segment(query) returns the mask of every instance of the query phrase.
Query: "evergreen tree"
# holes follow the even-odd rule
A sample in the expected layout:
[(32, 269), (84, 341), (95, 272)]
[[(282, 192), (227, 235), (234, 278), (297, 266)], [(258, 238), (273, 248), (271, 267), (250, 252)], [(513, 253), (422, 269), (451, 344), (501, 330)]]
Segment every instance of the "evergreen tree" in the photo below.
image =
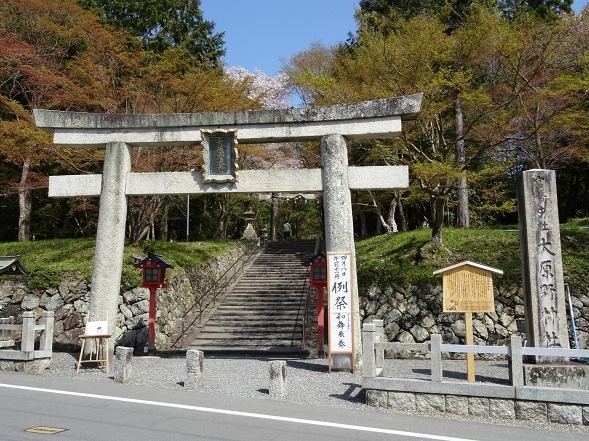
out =
[[(386, 33), (387, 29), (391, 24), (390, 19), (396, 17), (408, 19), (424, 13), (439, 14), (452, 29), (462, 26), (472, 6), (480, 2), (472, 0), (361, 0), (359, 4), (365, 23), (377, 30)], [(492, 6), (496, 6), (506, 18), (513, 18), (524, 12), (531, 12), (540, 19), (549, 20), (555, 19), (561, 13), (571, 13), (573, 0), (496, 0), (496, 2), (486, 4)]]
[(170, 48), (181, 48), (196, 58), (200, 62), (212, 67), (217, 67), (221, 58), (225, 55), (223, 33), (214, 33), (214, 22), (205, 20), (200, 9), (200, 0), (77, 0), (80, 5), (95, 12), (100, 15), (105, 23), (117, 29), (126, 31), (136, 36), (142, 43), (144, 49), (161, 53)]

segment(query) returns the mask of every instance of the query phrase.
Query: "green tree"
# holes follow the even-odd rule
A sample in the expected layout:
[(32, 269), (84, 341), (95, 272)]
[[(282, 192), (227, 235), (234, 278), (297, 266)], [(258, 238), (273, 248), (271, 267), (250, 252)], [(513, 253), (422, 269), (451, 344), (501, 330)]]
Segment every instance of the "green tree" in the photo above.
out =
[(359, 4), (360, 10), (366, 25), (375, 30), (386, 33), (392, 31), (398, 18), (407, 20), (421, 14), (431, 14), (443, 17), (442, 21), (452, 28), (460, 27), (464, 22), (469, 13), (470, 8), (474, 1), (472, 0), (361, 0)]
[(540, 19), (553, 20), (563, 13), (571, 13), (573, 0), (498, 0), (493, 3), (470, 0), (360, 0), (359, 7), (365, 21), (369, 26), (382, 32), (389, 30), (395, 21), (394, 17), (400, 17), (407, 19), (425, 13), (430, 13), (444, 17), (443, 21), (453, 28), (457, 28), (463, 25), (471, 11), (472, 6), (484, 6), (496, 7), (506, 18), (513, 18), (523, 13), (531, 13)]
[(144, 49), (161, 53), (170, 48), (178, 48), (182, 49), (195, 58), (201, 64), (213, 67), (218, 66), (221, 58), (225, 55), (223, 33), (214, 33), (214, 23), (204, 19), (200, 6), (200, 0), (77, 0), (81, 5), (99, 14), (103, 19), (105, 23), (116, 29), (123, 30), (137, 37), (141, 42)]
[[(88, 67), (84, 52), (96, 47), (104, 38), (112, 43), (116, 37), (96, 29), (96, 19), (74, 4), (66, 2), (60, 3), (32, 0), (8, 0), (0, 4), (0, 99), (0, 122), (4, 136), (0, 140), (0, 158), (18, 173), (11, 174), (11, 181), (3, 183), (2, 193), (8, 195), (17, 193), (19, 197), (19, 217), (18, 240), (29, 240), (31, 230), (32, 190), (48, 185), (43, 167), (67, 157), (58, 155), (49, 142), (48, 137), (35, 127), (29, 112), (36, 107), (82, 110), (108, 107), (111, 96), (105, 89), (97, 90), (85, 81), (88, 77), (81, 65)], [(101, 66), (95, 65), (93, 71), (95, 76), (114, 72), (108, 68), (117, 57), (110, 55), (108, 62)]]
[(530, 12), (537, 17), (546, 20), (554, 20), (562, 13), (572, 13), (572, 8), (573, 0), (502, 0), (499, 4), (499, 8), (505, 17), (513, 18), (522, 13)]
[(387, 35), (361, 28), (358, 46), (347, 50), (339, 49), (329, 72), (319, 77), (307, 76), (292, 77), (294, 81), (307, 80), (304, 86), (315, 90), (316, 104), (329, 104), (404, 95), (420, 92), (424, 94), (422, 109), (415, 124), (406, 126), (402, 144), (382, 143), (371, 161), (392, 164), (403, 162), (410, 165), (412, 176), (431, 198), (430, 224), (433, 228), (432, 241), (442, 243), (441, 228), (444, 217), (444, 206), (462, 173), (461, 167), (456, 163), (451, 133), (453, 128), (452, 121), (454, 103), (452, 90), (465, 89), (469, 83), (469, 76), (451, 66), (455, 59), (455, 38), (445, 33), (446, 25), (433, 15), (421, 15), (409, 20), (399, 19), (395, 29)]
[[(374, 99), (420, 92), (424, 94), (422, 109), (415, 123), (406, 124), (401, 144), (382, 142), (373, 155), (364, 152), (351, 160), (379, 160), (392, 164), (402, 161), (409, 164), (412, 178), (430, 197), (430, 213), (427, 217), (432, 228), (432, 241), (441, 243), (441, 227), (444, 220), (444, 207), (455, 207), (470, 197), (491, 214), (480, 214), (479, 219), (501, 219), (501, 211), (510, 212), (514, 209), (512, 193), (503, 190), (503, 184), (493, 191), (482, 186), (512, 178), (523, 158), (536, 159), (535, 167), (555, 164), (580, 153), (586, 113), (581, 110), (586, 103), (587, 33), (581, 17), (566, 16), (553, 22), (539, 20), (532, 14), (523, 14), (509, 21), (492, 9), (473, 7), (461, 27), (448, 32), (443, 16), (427, 13), (406, 20), (398, 18), (386, 32), (380, 32), (369, 26), (359, 28), (357, 44), (333, 50), (332, 61), (317, 75), (310, 69), (312, 50), (292, 61), (306, 59), (305, 63), (291, 63), (291, 78), (318, 105)], [(427, 202), (413, 194), (409, 200), (417, 208)], [(539, 158), (550, 158), (549, 162), (538, 162)], [(506, 199), (492, 201), (499, 195)]]

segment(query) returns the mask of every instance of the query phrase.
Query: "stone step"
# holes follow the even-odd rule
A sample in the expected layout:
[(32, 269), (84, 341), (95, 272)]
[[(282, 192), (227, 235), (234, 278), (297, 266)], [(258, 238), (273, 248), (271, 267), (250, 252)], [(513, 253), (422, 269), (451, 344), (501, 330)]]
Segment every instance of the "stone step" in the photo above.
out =
[(230, 312), (222, 312), (216, 315), (210, 319), (216, 322), (223, 321), (244, 321), (249, 320), (264, 321), (268, 321), (268, 323), (276, 322), (278, 320), (284, 320), (289, 323), (293, 320), (302, 319), (302, 314), (278, 312), (273, 314), (266, 313), (262, 313), (258, 311), (245, 311), (240, 313), (232, 311)]
[(224, 331), (212, 332), (209, 331), (199, 334), (197, 341), (219, 339), (234, 339), (239, 341), (244, 340), (286, 340), (291, 339), (300, 340), (301, 335), (301, 331), (287, 332), (289, 331), (275, 332), (271, 333), (262, 331), (254, 332), (253, 331), (249, 332), (245, 336), (243, 333), (235, 332), (231, 330), (222, 330)]
[(248, 301), (250, 302), (239, 301), (226, 304), (222, 303), (218, 308), (219, 312), (224, 310), (220, 308), (229, 307), (226, 309), (233, 311), (246, 310), (248, 309), (248, 305), (252, 305), (254, 310), (263, 310), (265, 309), (269, 311), (288, 310), (298, 310), (304, 307), (304, 302), (298, 302), (288, 303), (282, 304), (274, 302), (268, 302), (259, 300), (257, 301)]
[(271, 297), (266, 297), (254, 296), (250, 297), (240, 296), (241, 297), (230, 298), (232, 299), (227, 299), (218, 307), (225, 306), (244, 306), (250, 304), (258, 306), (262, 305), (266, 305), (270, 307), (275, 306), (290, 306), (296, 308), (300, 306), (304, 306), (305, 303), (303, 299), (297, 298), (276, 299)]
[(303, 311), (299, 310), (287, 311), (289, 310), (281, 311), (269, 312), (262, 310), (247, 310), (242, 312), (238, 312), (233, 310), (224, 310), (215, 315), (211, 320), (218, 321), (238, 320), (243, 321), (267, 321), (270, 323), (275, 323), (279, 320), (284, 320), (289, 323), (293, 320), (301, 320), (303, 316)]
[(299, 287), (290, 287), (286, 286), (282, 287), (278, 286), (274, 287), (262, 286), (247, 285), (243, 286), (236, 286), (234, 290), (229, 295), (234, 295), (242, 293), (245, 294), (252, 293), (250, 294), (258, 293), (268, 295), (274, 294), (276, 296), (280, 295), (285, 296), (301, 296), (308, 290), (304, 289), (304, 290)]
[(235, 345), (231, 347), (224, 345), (216, 345), (212, 343), (211, 344), (194, 346), (192, 345), (188, 348), (193, 349), (202, 350), (207, 355), (211, 354), (216, 355), (239, 355), (248, 354), (253, 356), (261, 354), (265, 356), (273, 354), (283, 356), (303, 356), (306, 352), (300, 349), (299, 345), (286, 345), (282, 346), (276, 345), (272, 346), (268, 345), (242, 346)]
[(261, 281), (265, 281), (269, 283), (283, 283), (286, 281), (291, 283), (296, 280), (304, 279), (307, 273), (299, 273), (293, 270), (289, 269), (285, 269), (283, 272), (270, 275), (271, 274), (253, 274), (246, 276), (242, 276), (240, 282), (254, 281), (257, 282)]
[(288, 301), (277, 301), (273, 299), (234, 299), (236, 300), (227, 301), (223, 302), (219, 308), (247, 308), (248, 305), (250, 305), (256, 309), (265, 308), (296, 309), (299, 309), (304, 306), (304, 303), (298, 300)]
[(224, 299), (229, 302), (240, 301), (255, 302), (259, 301), (264, 302), (299, 302), (303, 303), (306, 298), (299, 293), (292, 293), (276, 291), (246, 291), (244, 290), (230, 295)]
[(294, 295), (286, 293), (282, 293), (275, 291), (268, 291), (264, 292), (258, 291), (243, 291), (227, 297), (226, 299), (228, 302), (237, 301), (243, 301), (254, 302), (258, 301), (281, 302), (293, 302), (304, 301), (305, 297), (301, 296), (300, 294)]
[(234, 322), (227, 323), (221, 322), (216, 325), (215, 323), (210, 323), (204, 332), (224, 332), (225, 329), (229, 329), (233, 332), (252, 331), (250, 332), (268, 332), (268, 330), (273, 330), (277, 332), (290, 332), (297, 329), (300, 331), (301, 327), (299, 323), (293, 322), (288, 323), (288, 322), (275, 323), (261, 322), (252, 323), (246, 322)]
[(307, 272), (306, 268), (303, 267), (299, 264), (288, 266), (281, 266), (276, 264), (276, 262), (267, 262), (269, 263), (257, 268), (254, 266), (249, 266), (250, 273), (244, 276), (247, 278), (259, 276), (267, 276), (284, 277), (288, 277), (291, 273), (298, 274), (303, 274)]
[(295, 268), (299, 270), (305, 270), (308, 268), (303, 265), (307, 259), (301, 259), (297, 258), (293, 259), (286, 259), (280, 255), (268, 256), (260, 255), (255, 261), (251, 263), (250, 268), (255, 268), (261, 271), (275, 271), (276, 269), (288, 267)]
[(212, 346), (221, 348), (223, 347), (228, 348), (230, 347), (235, 348), (235, 346), (246, 347), (265, 347), (269, 348), (275, 346), (294, 346), (298, 345), (299, 341), (290, 338), (284, 339), (241, 339), (227, 338), (223, 339), (219, 338), (220, 339), (208, 339), (196, 340), (189, 346), (194, 347), (203, 347)]
[(306, 291), (305, 287), (300, 280), (296, 280), (296, 283), (289, 283), (288, 281), (284, 281), (279, 284), (268, 284), (265, 280), (261, 279), (257, 282), (249, 282), (236, 284), (235, 288), (233, 292), (241, 290), (259, 290), (261, 291), (278, 290), (285, 292), (295, 292), (300, 295), (302, 291)]
[(246, 276), (242, 276), (239, 282), (256, 281), (254, 282), (265, 281), (268, 283), (283, 283), (286, 281), (291, 282), (296, 280), (300, 280), (301, 278), (305, 278), (306, 273), (299, 273), (290, 269), (286, 269), (282, 272), (270, 274), (253, 274)]
[[(208, 321), (206, 327), (206, 328), (213, 327), (238, 327), (246, 329), (253, 329), (265, 327), (271, 329), (278, 329), (287, 328), (291, 329), (296, 326), (301, 326), (301, 322), (295, 318), (289, 319), (283, 318), (279, 320), (261, 319), (254, 319), (248, 320), (247, 325), (242, 318), (216, 318)], [(205, 332), (206, 329), (202, 331)]]
[(228, 322), (263, 322), (276, 324), (281, 322), (286, 323), (294, 323), (298, 320), (301, 321), (303, 315), (302, 311), (279, 311), (272, 313), (272, 312), (249, 310), (239, 312), (235, 311), (221, 311), (213, 316), (207, 323)]
[(234, 290), (258, 290), (262, 291), (277, 290), (284, 292), (289, 292), (300, 295), (308, 289), (308, 281), (305, 282), (305, 279), (301, 278), (299, 279), (285, 280), (280, 283), (269, 283), (264, 279), (240, 282), (234, 286)]

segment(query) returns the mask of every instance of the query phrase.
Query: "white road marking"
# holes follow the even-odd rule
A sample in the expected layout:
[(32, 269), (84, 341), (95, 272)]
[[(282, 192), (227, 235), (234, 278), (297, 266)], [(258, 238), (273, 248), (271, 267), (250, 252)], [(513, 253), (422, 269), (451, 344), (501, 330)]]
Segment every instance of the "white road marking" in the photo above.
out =
[(369, 427), (312, 420), (278, 416), (247, 412), (236, 411), (221, 409), (171, 403), (111, 396), (50, 389), (24, 386), (7, 384), (0, 383), (0, 387), (14, 389), (80, 397), (145, 405), (172, 408), (236, 416), (302, 424), (358, 431), (385, 434), (440, 441), (475, 441), (477, 440), (437, 435)]

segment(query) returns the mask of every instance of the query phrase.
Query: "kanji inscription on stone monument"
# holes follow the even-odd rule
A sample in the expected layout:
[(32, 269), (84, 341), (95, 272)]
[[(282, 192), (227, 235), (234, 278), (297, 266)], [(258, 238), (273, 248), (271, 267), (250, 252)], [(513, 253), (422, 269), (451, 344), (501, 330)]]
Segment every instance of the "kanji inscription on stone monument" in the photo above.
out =
[[(551, 170), (528, 170), (519, 175), (518, 188), (518, 203), (520, 230), (520, 243), (522, 254), (522, 274), (524, 282), (526, 317), (526, 336), (530, 346), (569, 348), (563, 275), (555, 172)], [(549, 361), (554, 363), (554, 358), (546, 360), (537, 356), (537, 362)]]

